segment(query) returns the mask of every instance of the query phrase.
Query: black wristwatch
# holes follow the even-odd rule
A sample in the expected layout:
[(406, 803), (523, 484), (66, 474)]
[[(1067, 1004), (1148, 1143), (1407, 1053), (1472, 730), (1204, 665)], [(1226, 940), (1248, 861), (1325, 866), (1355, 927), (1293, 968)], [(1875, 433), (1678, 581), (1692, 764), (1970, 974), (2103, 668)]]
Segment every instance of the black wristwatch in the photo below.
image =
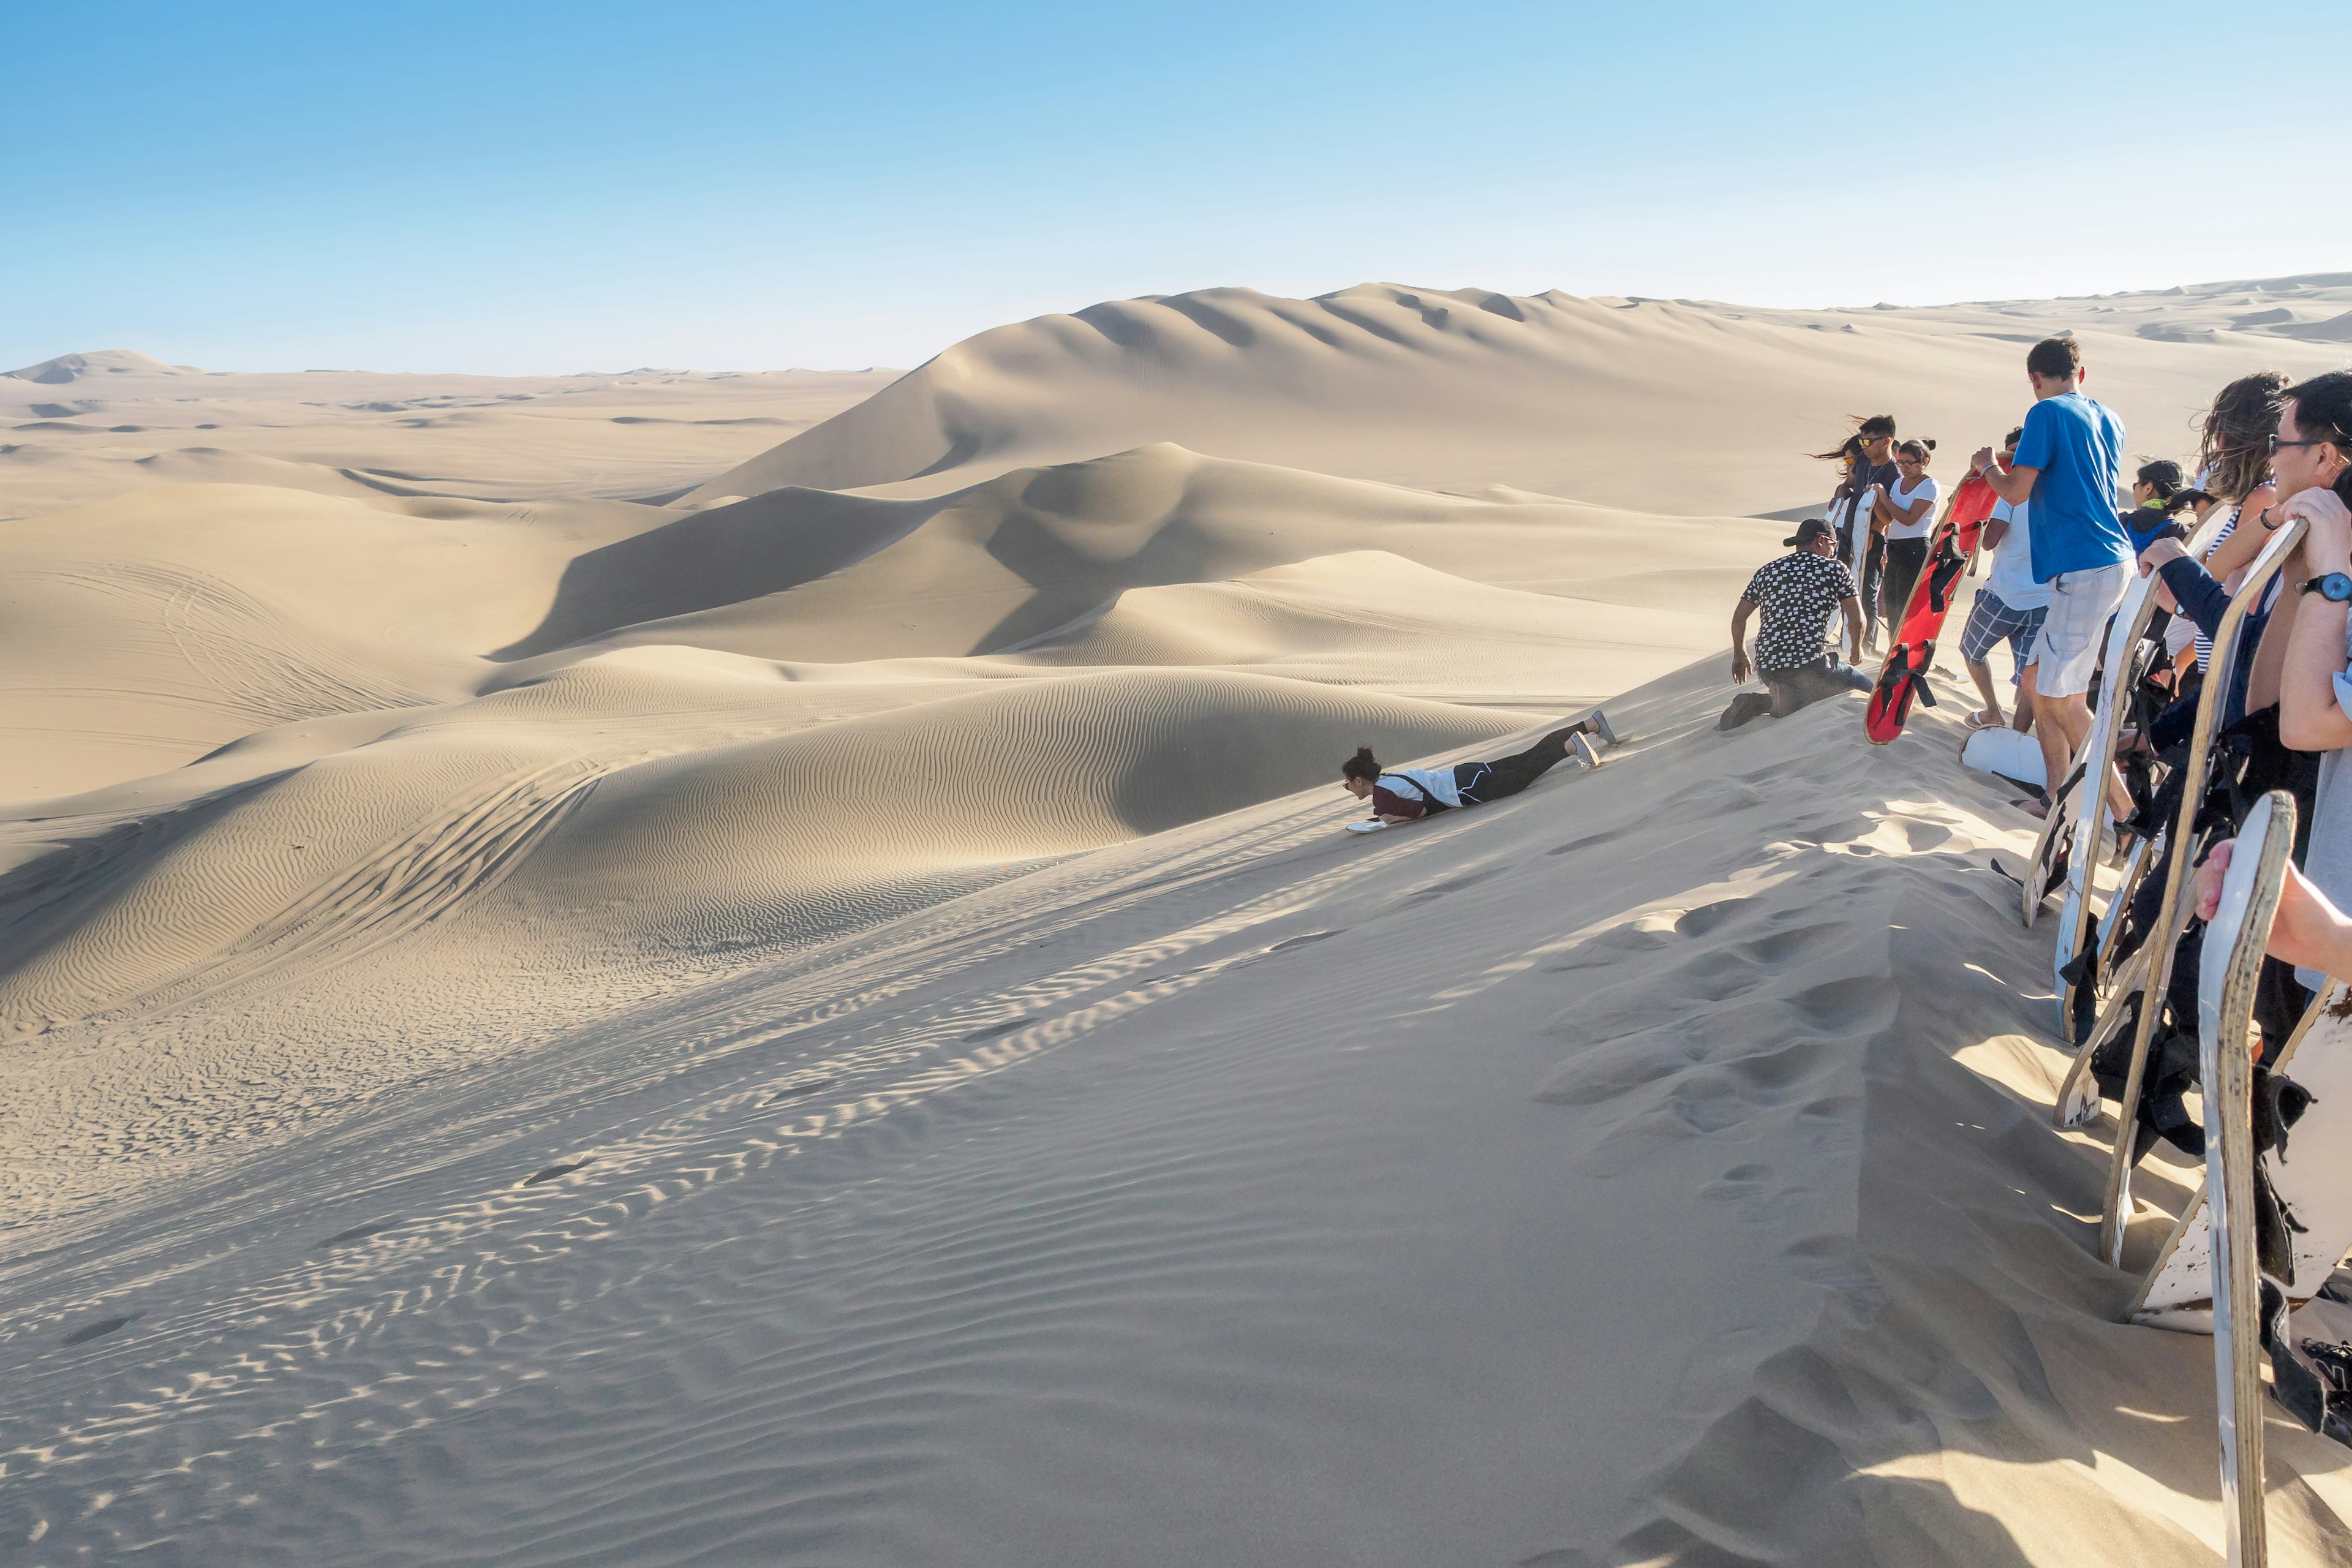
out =
[(2352, 600), (2352, 576), (2342, 573), (2330, 573), (2311, 578), (2301, 584), (2301, 592), (2306, 595), (2316, 592), (2328, 601), (2340, 604)]

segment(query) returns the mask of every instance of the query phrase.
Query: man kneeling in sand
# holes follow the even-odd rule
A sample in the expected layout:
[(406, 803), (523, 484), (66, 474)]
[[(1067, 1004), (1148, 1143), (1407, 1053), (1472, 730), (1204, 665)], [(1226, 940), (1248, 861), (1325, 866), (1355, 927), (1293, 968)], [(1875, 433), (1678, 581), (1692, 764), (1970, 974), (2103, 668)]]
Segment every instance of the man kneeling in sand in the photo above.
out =
[(1768, 712), (1779, 718), (1841, 691), (1868, 692), (1874, 683), (1865, 673), (1823, 651), (1830, 616), (1843, 610), (1850, 659), (1860, 660), (1862, 616), (1857, 588), (1850, 569), (1836, 558), (1836, 533), (1824, 521), (1806, 520), (1785, 543), (1794, 552), (1757, 571), (1734, 609), (1731, 621), (1734, 682), (1746, 683), (1751, 673), (1745, 635), (1750, 616), (1761, 609), (1761, 626), (1756, 640), (1754, 673), (1761, 676), (1767, 691), (1738, 694), (1717, 722), (1717, 730), (1731, 730)]

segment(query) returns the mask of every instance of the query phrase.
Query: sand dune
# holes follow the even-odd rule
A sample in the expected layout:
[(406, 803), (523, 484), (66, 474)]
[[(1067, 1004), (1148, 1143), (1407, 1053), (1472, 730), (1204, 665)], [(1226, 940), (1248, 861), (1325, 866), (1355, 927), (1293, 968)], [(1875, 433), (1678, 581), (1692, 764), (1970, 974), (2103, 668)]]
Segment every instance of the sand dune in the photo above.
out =
[[(339, 494), (447, 495), (495, 500), (667, 496), (850, 405), (896, 377), (894, 371), (719, 374), (654, 371), (539, 378), (404, 375), (341, 371), (277, 374), (223, 373), (168, 365), (130, 350), (64, 356), (0, 375), (0, 521), (90, 504), (137, 488), (173, 482), (261, 482)], [(284, 477), (286, 463), (311, 471), (307, 478)]]
[(2352, 307), (2352, 285), (2333, 276), (2080, 300), (1811, 311), (1762, 310), (1703, 301), (1535, 297), (1369, 284), (1300, 301), (1232, 288), (1117, 302), (998, 328), (959, 343), (864, 403), (708, 482), (691, 500), (755, 495), (787, 485), (937, 495), (1004, 470), (1167, 440), (1209, 454), (1431, 489), (1465, 491), (1496, 484), (1647, 511), (1756, 514), (1806, 503), (1821, 492), (1820, 469), (1800, 455), (1836, 444), (1839, 415), (1899, 409), (1906, 433), (1937, 436), (1960, 453), (2011, 424), (2024, 397), (2020, 345), (2064, 329), (2084, 340), (2098, 394), (2121, 411), (2142, 449), (2170, 454), (2221, 381), (2268, 363), (2302, 374), (2334, 365), (2339, 352), (2304, 339)]
[[(1886, 749), (1862, 745), (1853, 701), (1719, 736), (1728, 603), (1826, 475), (1797, 454), (1883, 405), (1956, 455), (2017, 417), (2021, 343), (2071, 326), (2142, 451), (2184, 456), (2186, 412), (2243, 368), (2333, 364), (2352, 279), (2326, 276), (2073, 300), (1822, 312), (1369, 287), (1299, 301), (1229, 289), (1109, 304), (982, 333), (908, 375), (220, 376), (122, 351), (60, 356), (0, 382), (0, 1532), (14, 1563), (1287, 1563), (2205, 1564), (2218, 1538), (2209, 1345), (2113, 1322), (2132, 1282), (2090, 1257), (2104, 1139), (2051, 1131), (2048, 956), (1989, 862), (2021, 853), (2031, 819), (1957, 763), (1953, 703)], [(1362, 838), (1332, 775), (1358, 742), (1395, 763), (1494, 754), (1604, 699), (1630, 744), (1500, 804)], [(2342, 1449), (2272, 1423), (2273, 1561), (2341, 1563), (2352, 1494)], [(2133, 1248), (2150, 1249), (2195, 1173), (2158, 1159)]]
[(927, 500), (885, 500), (791, 489), (699, 514), (574, 561), (545, 625), (503, 654), (507, 658), (606, 633), (626, 640), (679, 640), (780, 658), (815, 659), (990, 652), (1048, 633), (1132, 587), (1225, 579), (1316, 555), (1372, 546), (1472, 580), (1559, 592), (1610, 577), (1597, 596), (1640, 593), (1654, 574), (1711, 574), (1675, 581), (1675, 594), (1717, 595), (1773, 552), (1782, 529), (1748, 520), (1648, 516), (1591, 506), (1479, 501), (1199, 456), (1164, 444), (1084, 462), (1014, 471), (964, 491)]

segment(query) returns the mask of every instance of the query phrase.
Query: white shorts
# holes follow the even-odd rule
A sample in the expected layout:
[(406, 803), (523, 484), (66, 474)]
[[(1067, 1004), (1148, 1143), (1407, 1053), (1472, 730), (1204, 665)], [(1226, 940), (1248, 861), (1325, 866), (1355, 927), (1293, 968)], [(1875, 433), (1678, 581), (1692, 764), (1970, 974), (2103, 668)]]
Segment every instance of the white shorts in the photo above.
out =
[(2091, 571), (2064, 573), (2051, 581), (2051, 604), (2034, 645), (2032, 662), (2037, 670), (2036, 693), (2049, 698), (2085, 694), (2098, 660), (2107, 624), (2124, 598), (2135, 568), (2120, 563)]

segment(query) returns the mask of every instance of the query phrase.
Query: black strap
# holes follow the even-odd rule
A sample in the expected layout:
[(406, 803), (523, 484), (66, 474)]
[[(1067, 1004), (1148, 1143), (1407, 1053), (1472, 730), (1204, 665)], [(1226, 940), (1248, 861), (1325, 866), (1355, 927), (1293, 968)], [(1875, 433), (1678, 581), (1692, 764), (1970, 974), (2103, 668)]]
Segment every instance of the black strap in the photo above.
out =
[(1411, 786), (1432, 813), (1454, 808), (1447, 804), (1437, 798), (1417, 781), (1402, 773), (1381, 775), (1385, 777), (1393, 777)]

